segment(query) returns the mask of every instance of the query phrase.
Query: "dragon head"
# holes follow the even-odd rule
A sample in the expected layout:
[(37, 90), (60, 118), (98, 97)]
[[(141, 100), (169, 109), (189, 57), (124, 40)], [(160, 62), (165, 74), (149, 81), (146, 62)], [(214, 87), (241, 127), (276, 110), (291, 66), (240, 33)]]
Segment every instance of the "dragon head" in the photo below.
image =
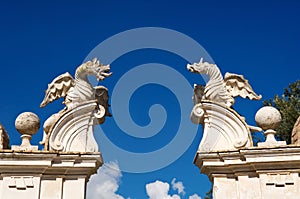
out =
[(187, 69), (191, 72), (193, 73), (206, 74), (208, 73), (208, 69), (214, 65), (207, 62), (203, 62), (203, 58), (201, 58), (199, 63), (189, 64), (187, 64)]
[(87, 74), (91, 75), (95, 75), (98, 81), (102, 81), (107, 77), (111, 76), (112, 74), (112, 72), (110, 72), (110, 65), (104, 65), (96, 58), (95, 58), (91, 61), (87, 61), (89, 62), (83, 63), (87, 66), (84, 69)]

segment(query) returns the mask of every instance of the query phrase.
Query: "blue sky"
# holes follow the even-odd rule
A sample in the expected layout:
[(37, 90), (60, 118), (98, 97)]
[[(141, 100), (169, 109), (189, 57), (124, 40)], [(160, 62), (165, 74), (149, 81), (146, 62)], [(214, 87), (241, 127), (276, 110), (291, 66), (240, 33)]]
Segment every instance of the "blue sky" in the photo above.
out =
[[(84, 1), (28, 1), (24, 2), (10, 1), (0, 1), (0, 47), (1, 69), (0, 90), (2, 94), (0, 104), (0, 121), (9, 132), (12, 144), (20, 144), (19, 136), (14, 127), (14, 120), (21, 112), (31, 111), (37, 114), (43, 123), (50, 115), (62, 109), (61, 101), (53, 103), (42, 109), (38, 107), (44, 96), (44, 91), (53, 78), (67, 71), (73, 74), (75, 70), (100, 43), (119, 33), (136, 28), (149, 27), (157, 27), (177, 31), (200, 43), (223, 73), (230, 72), (245, 75), (256, 92), (263, 95), (263, 100), (271, 98), (276, 94), (281, 94), (288, 84), (299, 79), (300, 25), (300, 3), (296, 1), (171, 1), (157, 1)], [(133, 121), (140, 126), (146, 126), (152, 122), (166, 120), (162, 129), (151, 138), (135, 138), (125, 133), (113, 118), (108, 118), (96, 137), (105, 160), (113, 161), (114, 157), (104, 145), (99, 134), (104, 135), (115, 145), (127, 151), (142, 154), (158, 150), (170, 143), (177, 133), (182, 118), (188, 118), (186, 114), (181, 115), (181, 100), (167, 87), (152, 83), (139, 87), (130, 98), (128, 108)], [(129, 197), (138, 199), (149, 198), (145, 185), (158, 180), (169, 184), (169, 195), (177, 194), (182, 198), (187, 198), (195, 193), (202, 197), (211, 188), (207, 176), (201, 175), (197, 167), (193, 165), (193, 159), (202, 135), (201, 125), (184, 154), (167, 166), (155, 171), (140, 173), (124, 172), (124, 159), (109, 163), (120, 172), (111, 176), (118, 188), (117, 193), (125, 198)], [(191, 86), (195, 83), (205, 83), (201, 76), (185, 71), (188, 61), (174, 53), (159, 49), (139, 49), (120, 56), (110, 64), (114, 74), (102, 83), (109, 88), (112, 98), (118, 81), (131, 70), (143, 64), (154, 63), (164, 64), (178, 72)], [(235, 109), (246, 118), (248, 123), (254, 125), (254, 115), (261, 106), (263, 101), (236, 100)], [(183, 183), (185, 194), (172, 189), (172, 181)], [(152, 118), (147, 115), (152, 104), (160, 104), (164, 107), (165, 113), (158, 105), (155, 110)], [(158, 156), (153, 162), (144, 162), (154, 168), (165, 158)], [(42, 137), (42, 129), (33, 137), (32, 144), (37, 144)], [(191, 122), (186, 129), (186, 136), (196, 128)], [(192, 96), (192, 90), (178, 90), (179, 94)], [(174, 85), (183, 88), (178, 79), (174, 79)], [(187, 107), (192, 107), (191, 96), (190, 101), (186, 99)], [(179, 155), (175, 151), (171, 152), (166, 157)], [(133, 168), (134, 162), (130, 162), (128, 167)], [(108, 48), (106, 53), (116, 53)], [(123, 102), (115, 99), (116, 105)], [(173, 79), (166, 73), (166, 79)], [(126, 41), (128, 45), (132, 45), (131, 41)], [(156, 73), (163, 73), (155, 68)], [(101, 53), (98, 58), (102, 60)]]

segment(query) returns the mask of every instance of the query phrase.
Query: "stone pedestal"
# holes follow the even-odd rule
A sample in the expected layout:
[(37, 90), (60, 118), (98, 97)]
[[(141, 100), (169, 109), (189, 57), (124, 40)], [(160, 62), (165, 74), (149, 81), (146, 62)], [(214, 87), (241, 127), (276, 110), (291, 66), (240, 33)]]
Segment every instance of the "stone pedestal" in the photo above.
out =
[(265, 147), (252, 147), (236, 150), (211, 152), (207, 153), (198, 151), (194, 160), (194, 163), (198, 166), (202, 173), (206, 174), (213, 183), (213, 199), (268, 199), (299, 198), (300, 192), (300, 146), (288, 145), (287, 146)]
[(85, 198), (86, 183), (91, 175), (97, 172), (97, 169), (102, 165), (103, 161), (100, 153), (83, 153), (67, 152), (69, 153), (42, 151), (20, 151), (4, 150), (0, 152), (0, 169), (1, 173), (0, 180), (0, 199), (30, 198), (31, 199), (81, 199)]
[(230, 108), (218, 103), (203, 100), (202, 102), (195, 105), (191, 113), (191, 119), (193, 123), (197, 124), (201, 123), (203, 126), (203, 136), (200, 144), (198, 150), (205, 152), (220, 150), (233, 150), (238, 149), (244, 147), (248, 147), (253, 146), (249, 127), (245, 121), (245, 119), (238, 114), (234, 109)]

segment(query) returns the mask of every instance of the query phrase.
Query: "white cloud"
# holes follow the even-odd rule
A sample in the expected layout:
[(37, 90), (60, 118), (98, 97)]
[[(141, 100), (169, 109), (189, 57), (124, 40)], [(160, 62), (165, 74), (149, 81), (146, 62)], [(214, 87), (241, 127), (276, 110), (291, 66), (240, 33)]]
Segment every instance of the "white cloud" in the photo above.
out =
[(189, 196), (189, 199), (201, 199), (201, 197), (196, 194), (195, 194), (191, 196)]
[(183, 194), (183, 195), (185, 194), (184, 187), (183, 183), (179, 181), (180, 182), (176, 182), (176, 178), (173, 178), (171, 182), (172, 188), (174, 190), (178, 192), (178, 194)]
[[(87, 199), (124, 199), (124, 197), (116, 193), (118, 190), (120, 181), (122, 174), (117, 163), (115, 161), (106, 163), (98, 170), (97, 174), (93, 175), (90, 179), (87, 185)], [(150, 199), (181, 199), (180, 194), (185, 194), (185, 188), (182, 182), (178, 181), (176, 183), (176, 178), (173, 178), (171, 183), (164, 182), (157, 180), (154, 182), (146, 184), (146, 192)], [(188, 197), (188, 199), (201, 199), (201, 197), (196, 194)], [(173, 190), (179, 194), (172, 194), (174, 195), (169, 194), (170, 188), (170, 184), (171, 184)], [(126, 198), (129, 199), (131, 198)]]
[(170, 187), (171, 186), (167, 183), (163, 182), (157, 180), (156, 182), (150, 183), (146, 185), (146, 191), (149, 197), (149, 199), (180, 199), (180, 196), (176, 195), (176, 194), (171, 196), (171, 195), (168, 194)]
[[(180, 194), (185, 194), (184, 190), (184, 186), (182, 182), (178, 181), (179, 182), (176, 182), (176, 178), (173, 178), (171, 182), (172, 188), (173, 190), (177, 191), (177, 193), (179, 194), (169, 195), (170, 187), (169, 183), (157, 180), (154, 182), (147, 184), (146, 185), (146, 190), (147, 194), (149, 197), (149, 199), (181, 199), (180, 195), (177, 195)], [(194, 194), (190, 196), (189, 195), (188, 199), (201, 199), (201, 197), (196, 194)]]
[(119, 187), (119, 183), (120, 179), (122, 176), (122, 174), (117, 163), (115, 162), (109, 162), (105, 164), (98, 170), (97, 174), (93, 175), (90, 179), (87, 185), (87, 199), (124, 199), (124, 197), (116, 193)]

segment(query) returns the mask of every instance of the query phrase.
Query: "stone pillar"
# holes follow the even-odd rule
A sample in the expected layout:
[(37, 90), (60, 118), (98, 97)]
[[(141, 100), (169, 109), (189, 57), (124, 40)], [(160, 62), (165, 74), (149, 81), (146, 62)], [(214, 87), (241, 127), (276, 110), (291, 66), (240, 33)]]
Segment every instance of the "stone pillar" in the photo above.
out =
[(206, 174), (213, 183), (213, 199), (268, 199), (299, 198), (300, 192), (300, 146), (287, 145), (285, 146), (267, 147), (254, 147), (232, 151), (224, 151), (205, 153), (197, 152), (194, 162), (196, 166), (198, 166), (202, 173)]
[(111, 75), (110, 70), (110, 66), (101, 64), (97, 58), (82, 64), (76, 70), (75, 79), (67, 72), (57, 77), (49, 84), (40, 107), (44, 107), (49, 103), (59, 98), (64, 97), (66, 107), (48, 118), (44, 123), (43, 127), (44, 133), (44, 139), (39, 143), (44, 146), (44, 151), (39, 151), (37, 146), (31, 145), (30, 141), (33, 135), (37, 132), (40, 127), (40, 120), (38, 116), (31, 112), (25, 112), (20, 114), (15, 121), (15, 126), (17, 130), (21, 135), (22, 142), (21, 145), (13, 145), (8, 151), (8, 135), (4, 129), (0, 124), (0, 199), (30, 198), (31, 199), (81, 199), (85, 198), (86, 193), (86, 184), (92, 174), (96, 173), (98, 169), (103, 163), (102, 157), (98, 149), (98, 145), (94, 137), (94, 126), (104, 122), (106, 116), (111, 116), (108, 109), (109, 106), (108, 101), (109, 97), (107, 88), (103, 86), (92, 87), (87, 77), (89, 75), (95, 75), (100, 82)]
[[(16, 145), (12, 145), (12, 150), (0, 150), (0, 199), (30, 198), (31, 199), (83, 199), (86, 195), (86, 184), (92, 174), (96, 173), (99, 167), (104, 163), (100, 152), (72, 151), (56, 151), (58, 150), (45, 151), (47, 150), (39, 151), (37, 146), (32, 146), (30, 142), (31, 138), (38, 130), (40, 126), (40, 120), (36, 114), (29, 112), (24, 112), (17, 117), (15, 123), (16, 128), (21, 135), (22, 142), (20, 146)], [(75, 124), (79, 122), (70, 119)], [(72, 134), (76, 134), (76, 127)], [(85, 111), (80, 113), (84, 115)], [(74, 135), (68, 136), (74, 138)], [(82, 126), (78, 125), (79, 129)]]
[(102, 165), (103, 161), (100, 153), (86, 153), (72, 152), (64, 153), (60, 152), (38, 151), (18, 151), (6, 150), (0, 152), (0, 169), (1, 173), (0, 182), (0, 199), (30, 198), (31, 199), (81, 199), (85, 198), (86, 183), (91, 175), (97, 172), (97, 169)]
[[(258, 147), (252, 146), (245, 146), (233, 149), (216, 149), (210, 148), (210, 151), (205, 151), (201, 148), (201, 144), (194, 160), (194, 164), (199, 167), (200, 171), (208, 176), (213, 183), (213, 199), (271, 199), (294, 198), (299, 198), (300, 192), (300, 146), (292, 145), (286, 145), (286, 141), (277, 141), (274, 136), (276, 132), (275, 130), (280, 123), (281, 119), (279, 111), (272, 107), (262, 107), (257, 113), (255, 117), (256, 122), (260, 128), (264, 131), (266, 138), (265, 142), (258, 143)], [(228, 120), (225, 116), (223, 120)]]

